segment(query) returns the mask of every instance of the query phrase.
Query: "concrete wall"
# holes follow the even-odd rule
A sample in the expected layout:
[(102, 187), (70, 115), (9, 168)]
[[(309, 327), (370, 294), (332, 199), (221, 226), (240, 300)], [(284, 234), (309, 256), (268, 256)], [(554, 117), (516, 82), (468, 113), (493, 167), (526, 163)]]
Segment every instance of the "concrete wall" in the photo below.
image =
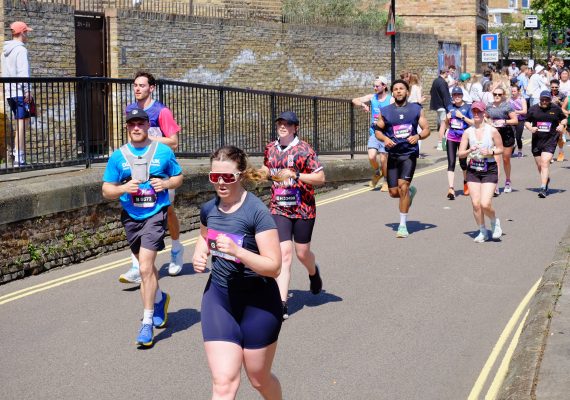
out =
[[(120, 222), (121, 207), (118, 200), (110, 202), (102, 198), (101, 191), (103, 168), (98, 167), (90, 169), (45, 177), (30, 178), (16, 182), (0, 182), (0, 264), (0, 284), (16, 279), (74, 263), (127, 247), (124, 230)], [(182, 232), (199, 228), (199, 206), (213, 196), (212, 186), (207, 179), (208, 166), (190, 166), (188, 161), (181, 160), (185, 178), (183, 186), (176, 191), (176, 208)], [(362, 180), (369, 177), (370, 171), (367, 159), (355, 160), (321, 160), (327, 172), (327, 185), (318, 191), (322, 192), (333, 189), (344, 183)], [(255, 189), (256, 194), (268, 202), (268, 186)]]

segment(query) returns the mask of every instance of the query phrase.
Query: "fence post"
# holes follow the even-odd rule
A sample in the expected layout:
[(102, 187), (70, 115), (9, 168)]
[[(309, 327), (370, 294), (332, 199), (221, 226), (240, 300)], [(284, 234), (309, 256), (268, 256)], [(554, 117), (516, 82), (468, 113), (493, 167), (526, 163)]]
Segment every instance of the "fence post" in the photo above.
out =
[(86, 168), (90, 168), (92, 163), (91, 157), (90, 146), (90, 136), (89, 111), (91, 107), (90, 103), (92, 87), (91, 88), (92, 82), (88, 77), (82, 77), (80, 81), (80, 100), (82, 104), (79, 109), (81, 110), (80, 121), (80, 125), (82, 130), (82, 134), (84, 141), (84, 148), (86, 159)]
[(157, 82), (158, 90), (158, 101), (164, 104), (165, 104), (164, 95), (164, 91), (163, 87), (164, 85), (162, 80), (158, 80)]
[(224, 146), (225, 142), (225, 130), (224, 99), (224, 89), (220, 87), (219, 92), (219, 101), (220, 133), (220, 147)]
[(318, 101), (316, 97), (313, 97), (313, 122), (314, 126), (313, 137), (313, 146), (316, 153), (320, 152), (319, 151), (318, 134), (318, 105), (317, 101)]
[(273, 141), (277, 139), (277, 134), (275, 124), (274, 122), (277, 117), (276, 110), (276, 97), (275, 92), (271, 92), (270, 95), (270, 100), (271, 128), (271, 140)]
[(355, 117), (354, 106), (351, 102), (349, 106), (350, 108), (350, 114), (349, 112), (350, 118), (350, 155), (351, 159), (354, 159), (355, 149)]

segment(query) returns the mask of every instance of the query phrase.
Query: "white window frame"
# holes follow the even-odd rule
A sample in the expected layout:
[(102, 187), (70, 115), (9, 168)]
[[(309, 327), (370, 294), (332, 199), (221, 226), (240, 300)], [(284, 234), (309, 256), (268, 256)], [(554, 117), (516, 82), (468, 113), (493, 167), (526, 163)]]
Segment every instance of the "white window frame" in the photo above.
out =
[(508, 8), (513, 9), (517, 9), (518, 3), (517, 5), (518, 1), (516, 0), (509, 0), (508, 4)]

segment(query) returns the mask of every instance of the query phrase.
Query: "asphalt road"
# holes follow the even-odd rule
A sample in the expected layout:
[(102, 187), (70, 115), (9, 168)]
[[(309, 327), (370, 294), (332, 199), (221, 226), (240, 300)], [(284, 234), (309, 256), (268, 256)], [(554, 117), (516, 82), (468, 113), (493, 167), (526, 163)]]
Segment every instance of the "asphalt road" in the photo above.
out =
[[(556, 163), (552, 166), (552, 195), (540, 200), (535, 190), (538, 178), (532, 158), (513, 159), (513, 193), (503, 194), (493, 201), (505, 233), (501, 241), (474, 244), (475, 227), (469, 199), (459, 195), (455, 201), (446, 200), (446, 170), (433, 168), (420, 171), (414, 181), (419, 191), (409, 216), (410, 238), (395, 239), (398, 219), (397, 201), (380, 192), (362, 191), (364, 184), (352, 185), (320, 197), (313, 246), (322, 270), (325, 291), (317, 296), (310, 295), (306, 273), (295, 261), (290, 303), (292, 315), (282, 328), (273, 372), (280, 378), (286, 399), (387, 399), (450, 400), (484, 398), (501, 357), (487, 372), (480, 391), (473, 394), (472, 389), (509, 319), (523, 298), (542, 274), (570, 221), (567, 211), (570, 162)], [(129, 267), (127, 251), (0, 286), (0, 378), (2, 399), (207, 399), (210, 395), (210, 377), (201, 338), (200, 299), (208, 274), (194, 274), (191, 265), (192, 245), (188, 245), (183, 275), (174, 278), (165, 276), (167, 253), (159, 255), (159, 265), (163, 263), (161, 287), (172, 295), (167, 329), (156, 331), (155, 347), (140, 351), (134, 344), (142, 311), (138, 289), (120, 284), (116, 278)], [(238, 399), (259, 399), (244, 375)], [(186, 241), (196, 236), (195, 231), (183, 236)]]

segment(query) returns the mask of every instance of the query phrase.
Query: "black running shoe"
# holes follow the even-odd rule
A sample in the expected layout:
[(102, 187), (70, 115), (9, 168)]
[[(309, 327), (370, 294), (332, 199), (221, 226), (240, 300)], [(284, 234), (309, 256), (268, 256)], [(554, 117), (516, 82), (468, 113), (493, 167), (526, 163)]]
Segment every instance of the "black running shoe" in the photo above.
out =
[(547, 190), (545, 188), (541, 188), (539, 191), (538, 196), (540, 198), (546, 198), (547, 196)]
[(283, 301), (285, 302), (282, 302), (283, 313), (282, 316), (283, 321), (287, 320), (289, 318), (287, 302)]
[(310, 283), (310, 290), (312, 294), (316, 295), (320, 293), (322, 289), (322, 280), (320, 276), (319, 269), (318, 265), (316, 265), (316, 273), (313, 275), (309, 275)]

